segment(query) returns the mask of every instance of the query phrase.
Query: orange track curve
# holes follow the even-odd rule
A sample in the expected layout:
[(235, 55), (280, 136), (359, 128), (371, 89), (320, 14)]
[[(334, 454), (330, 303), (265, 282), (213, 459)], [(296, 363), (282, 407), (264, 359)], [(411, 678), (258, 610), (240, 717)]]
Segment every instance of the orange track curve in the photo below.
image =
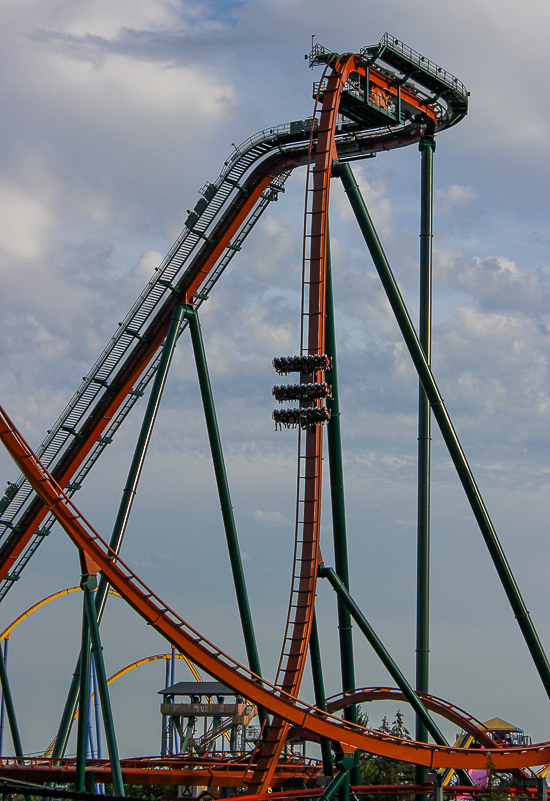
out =
[[(482, 722), (452, 703), (427, 693), (417, 692), (425, 707), (453, 723), (476, 739), (485, 748), (495, 748), (495, 742), (489, 735)], [(327, 699), (327, 710), (332, 714), (340, 711), (351, 704), (358, 704), (384, 700), (403, 701), (408, 704), (407, 699), (400, 689), (391, 687), (371, 687), (343, 693), (339, 693)], [(522, 780), (527, 774), (522, 768), (518, 768), (513, 771), (518, 779)], [(295, 729), (291, 729), (288, 735), (290, 739), (300, 733)]]
[[(422, 700), (425, 707), (452, 722), (474, 737), (478, 738), (482, 745), (490, 748), (495, 746), (494, 741), (490, 738), (481, 722), (466, 712), (450, 702), (427, 693), (417, 692), (417, 694)], [(327, 710), (332, 714), (350, 705), (381, 700), (408, 701), (402, 691), (396, 688), (380, 687), (357, 689), (353, 692), (339, 694), (327, 699)]]
[[(480, 743), (482, 747), (491, 749), (495, 747), (495, 742), (489, 735), (482, 722), (450, 702), (427, 693), (417, 692), (425, 707), (429, 710), (438, 714), (453, 723), (472, 736)], [(381, 700), (392, 700), (408, 702), (402, 691), (396, 688), (376, 687), (372, 688), (357, 689), (350, 693), (342, 693), (327, 699), (327, 709), (331, 714), (339, 711), (348, 705)], [(512, 771), (521, 782), (528, 774), (522, 768), (518, 768)]]
[(515, 768), (550, 763), (550, 742), (524, 747), (486, 749), (482, 751), (440, 746), (404, 740), (358, 726), (330, 715), (286, 694), (278, 688), (265, 682), (260, 685), (256, 676), (204, 638), (172, 610), (151, 590), (113, 552), (86, 520), (45, 469), (4, 411), (0, 406), (0, 439), (42, 500), (65, 530), (76, 547), (90, 558), (105, 577), (144, 620), (181, 651), (210, 674), (287, 722), (340, 743), (345, 750), (360, 750), (426, 766), (431, 769), (442, 767), (485, 769), (489, 756), (497, 770), (510, 771)]

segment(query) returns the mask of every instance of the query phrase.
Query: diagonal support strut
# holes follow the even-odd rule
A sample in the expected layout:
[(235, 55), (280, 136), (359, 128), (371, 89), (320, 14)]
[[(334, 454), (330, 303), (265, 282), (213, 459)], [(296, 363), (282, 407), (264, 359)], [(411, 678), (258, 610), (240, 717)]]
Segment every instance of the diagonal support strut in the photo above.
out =
[[(197, 311), (192, 306), (186, 305), (183, 312), (184, 319), (188, 320), (200, 389), (213, 462), (233, 578), (249, 666), (252, 672), (261, 677), (261, 668), (241, 556), (222, 447), (200, 323)], [(261, 723), (265, 722), (265, 712), (259, 707), (258, 712)]]
[(546, 692), (550, 699), (550, 665), (526, 606), (482, 497), (422, 348), (400, 291), (350, 166), (337, 163), (332, 170), (341, 180), (397, 321), (442, 435), (500, 579)]

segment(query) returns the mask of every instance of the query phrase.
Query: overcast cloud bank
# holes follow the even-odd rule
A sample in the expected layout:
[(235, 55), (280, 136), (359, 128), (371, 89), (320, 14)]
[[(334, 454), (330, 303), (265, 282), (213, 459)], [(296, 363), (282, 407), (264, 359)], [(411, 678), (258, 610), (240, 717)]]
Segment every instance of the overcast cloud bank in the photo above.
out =
[[(2, 5), (2, 99), (6, 119), (0, 161), (0, 342), (2, 402), (34, 446), (38, 444), (177, 235), (200, 187), (217, 175), (232, 146), (256, 130), (311, 114), (311, 74), (303, 61), (312, 35), (341, 52), (375, 42), (387, 29), (461, 78), (472, 92), (470, 117), (439, 138), (435, 159), (436, 193), (434, 371), (547, 648), (550, 644), (547, 535), (550, 437), (548, 161), (547, 34), (550, 11), (543, 2), (464, 3), (344, 2), (335, 24), (334, 5), (323, 0), (189, 3), (172, 0), (49, 2), (24, 1)], [(295, 352), (298, 348), (303, 172), (288, 181), (286, 195), (271, 207), (200, 312), (265, 672), (273, 678), (286, 613), (294, 510), (295, 435), (272, 430), (272, 356)], [(414, 670), (414, 572), (417, 379), (341, 189), (334, 185), (331, 221), (353, 592), (410, 678)], [(178, 348), (125, 547), (125, 556), (190, 622), (237, 657), (244, 659), (189, 342)], [(547, 703), (442, 447), (434, 432), (433, 690), (483, 719), (498, 715), (547, 740)], [(79, 604), (72, 596), (15, 638), (11, 654), (26, 750), (37, 750), (50, 742), (78, 644)], [(419, 158), (416, 149), (382, 155), (355, 170), (414, 319), (417, 315)], [(163, 678), (159, 669), (113, 691), (123, 754), (152, 753), (159, 747), (157, 697)], [(104, 534), (112, 525), (142, 412), (136, 411), (76, 500)], [(0, 610), (6, 624), (34, 600), (78, 581), (77, 559), (60, 531), (40, 551)], [(104, 622), (110, 672), (165, 645), (115, 601)], [(358, 681), (365, 686), (388, 680), (362, 643), (357, 642)], [(329, 692), (338, 690), (335, 628), (324, 638)], [(38, 682), (35, 647), (40, 647), (43, 693), (28, 699), (25, 687)], [(334, 619), (334, 601), (323, 587), (318, 596), (324, 614)], [(325, 559), (331, 560), (329, 506), (323, 517)], [(130, 712), (137, 693), (144, 700), (140, 727)], [(3, 452), (0, 458), (4, 478), (14, 480), (15, 470)], [(217, 576), (215, 584), (201, 578), (201, 567)]]

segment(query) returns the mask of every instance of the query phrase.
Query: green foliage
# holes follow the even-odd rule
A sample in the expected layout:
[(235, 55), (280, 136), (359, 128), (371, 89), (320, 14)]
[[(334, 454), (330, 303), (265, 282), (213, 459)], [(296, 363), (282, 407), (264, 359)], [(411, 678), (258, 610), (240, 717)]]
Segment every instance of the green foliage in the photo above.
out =
[(513, 784), (513, 780), (511, 775), (506, 773), (496, 772), (494, 763), (490, 754), (487, 756), (486, 767), (488, 775), (488, 784), (483, 793), (478, 796), (479, 801), (508, 801), (510, 795), (505, 789)]
[[(124, 787), (125, 796), (129, 798), (147, 799), (151, 801), (156, 801), (160, 799), (176, 799), (178, 790), (177, 786), (169, 785), (147, 785), (125, 784)], [(114, 794), (114, 789), (112, 784), (105, 784), (105, 790), (106, 794)]]
[[(376, 755), (364, 754), (361, 763), (361, 784), (368, 785), (411, 784), (415, 784), (415, 767), (411, 764)], [(404, 739), (411, 739), (411, 735), (405, 725), (403, 715), (399, 709), (392, 724), (385, 716), (377, 730)], [(358, 707), (358, 722), (364, 726), (368, 726), (368, 716)], [(388, 799), (399, 798), (391, 795), (384, 798)], [(404, 800), (409, 796), (398, 796)]]

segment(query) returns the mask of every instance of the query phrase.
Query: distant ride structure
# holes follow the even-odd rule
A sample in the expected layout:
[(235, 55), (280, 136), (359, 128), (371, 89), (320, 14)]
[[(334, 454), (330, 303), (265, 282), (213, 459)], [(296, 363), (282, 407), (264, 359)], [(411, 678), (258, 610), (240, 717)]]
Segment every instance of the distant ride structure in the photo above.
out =
[[(436, 420), (545, 689), (550, 696), (550, 667), (431, 370), (433, 163), (436, 135), (460, 122), (468, 112), (468, 91), (456, 77), (387, 33), (377, 44), (343, 56), (316, 43), (308, 56), (310, 66), (324, 69), (315, 85), (313, 116), (261, 131), (233, 151), (215, 182), (205, 184), (183, 231), (35, 453), (0, 406), (0, 439), (23, 472), (0, 499), (0, 601), (21, 578), (24, 569), (57, 520), (79, 550), (84, 604), (80, 652), (55, 740), (38, 760), (24, 754), (6, 668), (7, 652), (0, 649), (0, 679), (16, 757), (0, 761), (0, 776), (12, 781), (74, 783), (78, 794), (112, 781), (116, 795), (124, 796), (124, 783), (171, 784), (215, 794), (236, 790), (257, 800), (282, 787), (296, 797), (348, 798), (350, 792), (381, 792), (361, 786), (360, 763), (363, 752), (417, 764), (417, 794), (425, 794), (429, 783), (452, 794), (476, 793), (471, 771), (483, 771), (489, 758), (497, 770), (510, 772), (525, 795), (545, 795), (545, 766), (536, 774), (529, 768), (550, 763), (550, 743), (532, 745), (520, 731), (492, 729), (429, 692), (430, 441), (432, 416)], [(300, 347), (297, 355), (276, 355), (273, 364), (278, 376), (293, 375), (292, 383), (275, 385), (273, 395), (278, 403), (297, 402), (294, 408), (278, 407), (272, 414), (277, 426), (297, 429), (299, 438), (294, 559), (289, 603), (281, 654), (274, 682), (268, 682), (260, 663), (198, 312), (268, 205), (278, 199), (292, 170), (306, 166)], [(416, 677), (410, 684), (350, 594), (339, 398), (328, 219), (332, 178), (340, 178), (419, 376)], [(246, 668), (214, 646), (148, 588), (119, 556), (175, 348), (186, 328), (191, 338), (248, 663)], [(109, 592), (116, 592), (188, 662), (196, 682), (174, 682), (175, 651), (138, 661), (166, 660), (161, 746), (159, 756), (121, 761), (109, 695), (106, 678), (99, 627)], [(416, 143), (421, 153), (420, 314), (417, 333), (350, 167), (354, 161)], [(109, 541), (101, 536), (75, 506), (74, 495), (151, 382), (143, 421)], [(342, 692), (337, 698), (326, 698), (315, 612), (317, 578), (325, 578), (337, 595)], [(357, 704), (377, 699), (408, 701), (416, 715), (416, 740), (410, 741), (365, 728), (357, 723)], [(351, 629), (352, 619), (386, 667), (397, 687), (356, 688)], [(320, 548), (323, 447), (328, 448), (335, 568), (324, 565)], [(102, 760), (90, 747), (91, 680), (99, 697), (109, 760)], [(315, 707), (298, 698), (308, 653), (312, 663)], [(463, 732), (455, 745), (448, 744), (431, 713), (455, 722)], [(322, 760), (309, 759), (292, 745), (311, 738), (320, 744)], [(74, 719), (78, 726), (76, 759), (64, 756)], [(245, 730), (257, 714), (258, 724), (249, 738)], [(203, 735), (196, 736), (197, 719), (205, 721)], [(202, 682), (197, 666), (213, 678)], [(412, 792), (410, 786), (386, 791)]]

